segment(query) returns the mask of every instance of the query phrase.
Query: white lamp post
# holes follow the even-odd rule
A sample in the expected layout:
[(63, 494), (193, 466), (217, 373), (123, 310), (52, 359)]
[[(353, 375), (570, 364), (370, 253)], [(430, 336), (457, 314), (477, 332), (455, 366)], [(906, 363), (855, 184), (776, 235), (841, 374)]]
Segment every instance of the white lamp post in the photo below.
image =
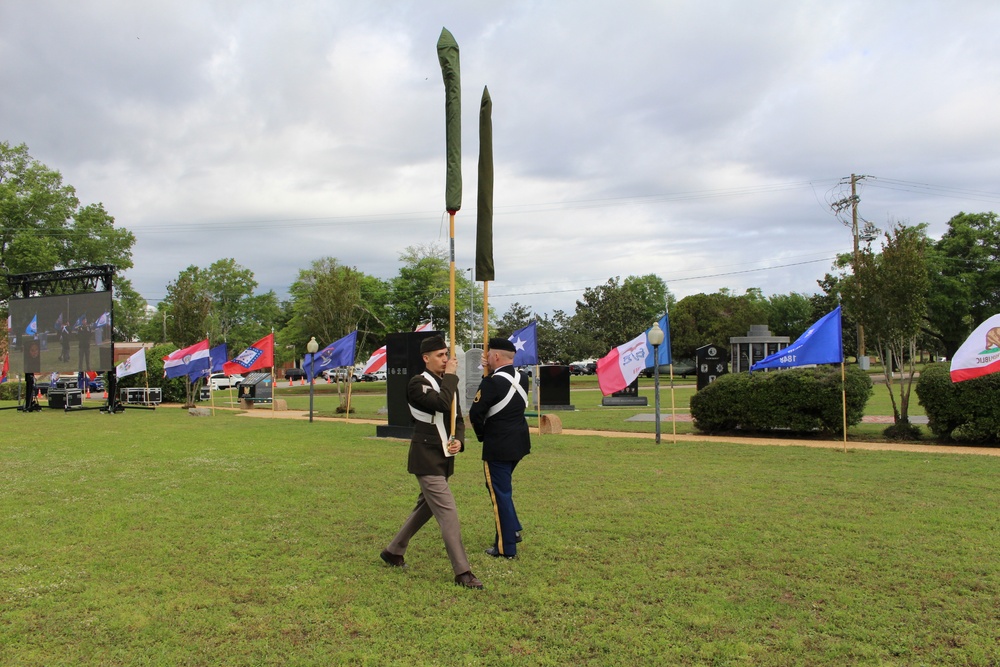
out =
[(660, 409), (659, 380), (659, 367), (658, 348), (664, 341), (665, 336), (657, 321), (647, 333), (648, 342), (653, 346), (654, 356), (654, 384), (655, 406), (655, 441), (658, 445), (661, 440)]
[(312, 336), (307, 344), (306, 349), (310, 356), (310, 369), (309, 414), (309, 420), (311, 424), (313, 420), (313, 410), (314, 390), (315, 376), (314, 378), (315, 355), (319, 348), (316, 338)]

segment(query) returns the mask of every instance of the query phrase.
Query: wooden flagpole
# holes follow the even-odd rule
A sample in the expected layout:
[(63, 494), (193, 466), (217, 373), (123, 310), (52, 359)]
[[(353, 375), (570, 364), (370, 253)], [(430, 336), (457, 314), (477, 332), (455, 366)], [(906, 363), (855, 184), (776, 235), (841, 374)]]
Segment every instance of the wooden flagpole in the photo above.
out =
[[(455, 299), (456, 268), (455, 261), (455, 211), (449, 211), (450, 258), (449, 276), (450, 280), (449, 309), (449, 358), (455, 358), (456, 350), (455, 338), (456, 334)], [(451, 428), (449, 432), (454, 438), (457, 418), (457, 393), (453, 396), (451, 412)]]
[(209, 343), (209, 363), (208, 374), (206, 380), (206, 384), (209, 390), (211, 411), (213, 418), (215, 415), (214, 393), (211, 386), (212, 366), (213, 366), (211, 355), (212, 344), (207, 333), (206, 335), (206, 339)]
[(846, 380), (845, 365), (842, 357), (841, 365), (842, 377), (842, 397), (843, 419), (843, 437), (844, 453), (847, 453), (847, 421), (846, 398)]
[(271, 330), (272, 338), (272, 365), (270, 368), (272, 393), (271, 410), (271, 418), (273, 419), (275, 415), (275, 405), (277, 398), (277, 384), (275, 381), (275, 370), (276, 356), (275, 352), (276, 344), (273, 336), (274, 330), (272, 326)]
[[(484, 294), (483, 305), (483, 354), (488, 350), (489, 334), (489, 321), (488, 298), (488, 289), (489, 281), (483, 281)], [(485, 364), (483, 366), (483, 377), (486, 377), (487, 371)]]
[[(674, 379), (672, 359), (672, 355), (671, 353), (670, 376), (671, 411), (672, 431), (673, 444), (677, 444), (676, 417), (676, 406), (675, 402)], [(659, 359), (655, 359), (653, 363), (659, 363)]]
[(351, 404), (351, 400), (353, 380), (353, 371), (354, 369), (352, 365), (347, 376), (347, 393), (346, 416), (346, 421), (349, 421)]

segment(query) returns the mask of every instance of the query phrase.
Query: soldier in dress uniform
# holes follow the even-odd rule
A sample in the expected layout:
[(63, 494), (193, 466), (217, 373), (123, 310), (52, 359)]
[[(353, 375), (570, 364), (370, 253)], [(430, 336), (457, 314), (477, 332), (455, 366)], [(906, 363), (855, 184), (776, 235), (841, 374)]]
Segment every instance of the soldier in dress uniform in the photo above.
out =
[[(408, 405), (415, 422), (408, 455), (408, 472), (416, 476), (420, 489), (416, 506), (399, 531), (380, 556), (387, 565), (406, 568), (404, 555), (410, 540), (432, 516), (437, 520), (455, 575), (455, 583), (468, 588), (483, 588), (483, 584), (473, 574), (461, 539), (459, 518), (455, 501), (447, 481), (454, 471), (454, 455), (464, 450), (465, 424), (456, 398), (458, 389), (457, 360), (449, 358), (448, 346), (440, 335), (421, 340), (420, 349), (426, 370), (410, 379), (407, 388)], [(457, 414), (454, 434), (450, 434), (452, 398), (455, 402)]]
[(482, 360), (488, 374), (482, 381), (470, 411), (470, 418), (477, 437), (483, 444), (482, 455), (486, 485), (493, 505), (496, 533), (494, 545), (486, 550), (487, 554), (496, 557), (515, 558), (516, 544), (521, 541), (521, 527), (512, 497), (512, 475), (519, 461), (530, 452), (530, 437), (525, 412), (528, 401), (528, 377), (515, 369), (513, 363), (516, 350), (512, 342), (503, 338), (492, 338)]

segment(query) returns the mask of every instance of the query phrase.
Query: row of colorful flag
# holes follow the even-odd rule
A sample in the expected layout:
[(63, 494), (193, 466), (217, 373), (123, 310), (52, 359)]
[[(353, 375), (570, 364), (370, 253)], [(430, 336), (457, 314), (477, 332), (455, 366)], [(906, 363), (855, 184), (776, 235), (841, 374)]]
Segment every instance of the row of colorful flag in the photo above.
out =
[[(208, 339), (163, 357), (166, 378), (186, 376), (193, 380), (217, 371), (231, 375), (273, 366), (274, 335), (270, 333), (228, 362), (225, 343), (210, 349)], [(843, 362), (842, 321), (840, 306), (816, 322), (792, 344), (754, 364), (750, 371)], [(664, 334), (664, 342), (659, 347), (659, 358), (654, 361), (648, 338), (651, 328), (630, 341), (613, 349), (596, 363), (599, 385), (605, 395), (620, 391), (632, 383), (644, 369), (658, 365), (671, 365), (669, 320), (665, 313), (657, 323)], [(978, 326), (953, 357), (950, 373), (953, 383), (1000, 372), (1000, 313)], [(312, 355), (306, 354), (304, 366), (311, 382), (313, 374), (332, 368), (354, 366), (357, 334), (356, 330), (316, 353), (315, 363)], [(539, 364), (537, 348), (537, 322), (533, 321), (509, 337), (516, 347), (514, 366)], [(115, 368), (119, 378), (147, 370), (144, 349), (140, 350)], [(385, 345), (374, 352), (366, 363), (363, 372), (374, 372), (385, 366), (386, 349)], [(0, 383), (7, 381), (10, 360), (5, 355), (0, 374)], [(428, 330), (431, 324), (418, 326), (417, 331)]]

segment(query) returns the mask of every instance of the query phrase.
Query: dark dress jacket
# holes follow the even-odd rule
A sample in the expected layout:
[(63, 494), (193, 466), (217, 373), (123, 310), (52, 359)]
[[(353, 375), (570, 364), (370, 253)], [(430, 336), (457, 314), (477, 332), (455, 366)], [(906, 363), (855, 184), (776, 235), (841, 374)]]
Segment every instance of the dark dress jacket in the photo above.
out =
[[(511, 364), (495, 370), (488, 376), (482, 380), (474, 402), (470, 409), (470, 419), (477, 437), (483, 444), (482, 460), (487, 461), (518, 461), (530, 453), (530, 437), (529, 428), (525, 416), (526, 403), (516, 391), (509, 404), (492, 416), (487, 417), (489, 410), (504, 399), (510, 390), (512, 382), (501, 375), (513, 378), (514, 368)], [(527, 374), (519, 373), (521, 386), (527, 395), (528, 385)]]
[[(439, 430), (436, 425), (415, 420), (408, 456), (408, 473), (415, 475), (436, 475), (448, 477), (453, 474), (455, 456), (445, 456)], [(407, 386), (407, 398), (409, 404), (426, 413), (442, 412), (444, 416), (445, 432), (450, 435), (450, 420), (452, 397), (456, 395), (459, 381), (458, 375), (447, 374), (437, 379), (440, 390), (436, 390), (422, 373), (411, 378)], [(457, 402), (457, 413), (455, 435), (463, 444), (461, 451), (464, 451), (465, 423), (462, 416), (460, 402)]]

